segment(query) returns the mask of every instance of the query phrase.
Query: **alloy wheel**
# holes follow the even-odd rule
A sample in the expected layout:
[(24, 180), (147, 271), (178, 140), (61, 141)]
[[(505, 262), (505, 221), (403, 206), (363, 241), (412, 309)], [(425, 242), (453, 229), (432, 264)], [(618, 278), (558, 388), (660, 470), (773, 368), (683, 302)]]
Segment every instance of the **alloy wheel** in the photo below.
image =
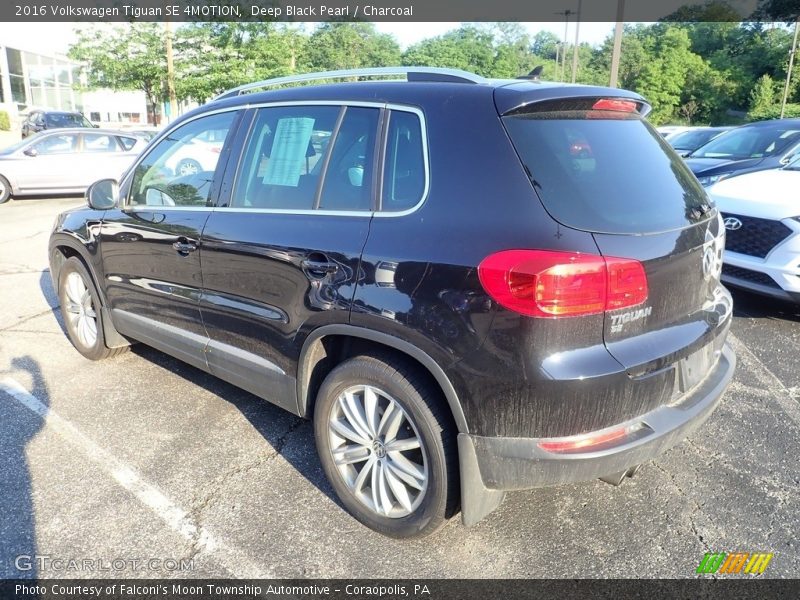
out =
[(79, 273), (72, 272), (66, 277), (65, 286), (66, 303), (65, 310), (66, 316), (70, 323), (72, 328), (81, 344), (87, 348), (92, 348), (97, 342), (97, 317), (90, 291)]
[(401, 518), (412, 514), (422, 501), (429, 483), (426, 449), (412, 419), (402, 406), (382, 390), (370, 385), (359, 385), (347, 388), (338, 397), (330, 413), (328, 428), (332, 457), (338, 471), (350, 491), (360, 502), (377, 515), (392, 518)]

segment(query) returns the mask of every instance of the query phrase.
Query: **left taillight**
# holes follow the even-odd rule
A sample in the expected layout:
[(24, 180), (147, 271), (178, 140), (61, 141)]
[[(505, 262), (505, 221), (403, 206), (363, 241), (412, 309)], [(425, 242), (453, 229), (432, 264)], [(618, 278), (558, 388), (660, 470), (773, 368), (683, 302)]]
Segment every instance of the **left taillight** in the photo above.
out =
[(484, 289), (493, 299), (506, 308), (523, 315), (549, 318), (589, 315), (637, 305), (645, 301), (648, 295), (647, 278), (642, 264), (637, 260), (580, 253), (540, 250), (507, 250), (490, 255), (482, 261), (478, 268), (479, 278)]

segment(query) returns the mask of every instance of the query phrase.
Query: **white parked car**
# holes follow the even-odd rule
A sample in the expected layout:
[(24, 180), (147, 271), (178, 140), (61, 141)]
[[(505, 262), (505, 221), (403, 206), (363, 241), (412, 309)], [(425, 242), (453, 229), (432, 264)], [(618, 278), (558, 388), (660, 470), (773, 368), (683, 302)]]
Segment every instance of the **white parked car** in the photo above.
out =
[(58, 128), (34, 134), (11, 146), (0, 150), (0, 205), (13, 197), (42, 194), (82, 194), (88, 186), (99, 178), (119, 178), (146, 145), (146, 141), (138, 136), (119, 131), (89, 128)]
[(783, 168), (756, 172), (726, 179), (710, 187), (708, 191), (722, 213), (727, 235), (723, 261), (722, 280), (727, 284), (771, 296), (800, 303), (800, 157)]

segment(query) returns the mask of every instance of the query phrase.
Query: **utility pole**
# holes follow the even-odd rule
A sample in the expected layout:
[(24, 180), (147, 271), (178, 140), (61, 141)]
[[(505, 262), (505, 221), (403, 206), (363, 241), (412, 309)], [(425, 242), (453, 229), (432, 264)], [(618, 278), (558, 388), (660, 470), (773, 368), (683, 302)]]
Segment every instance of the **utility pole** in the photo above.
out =
[(167, 19), (164, 24), (165, 25), (167, 72), (167, 84), (169, 99), (169, 121), (175, 120), (178, 107), (175, 89), (175, 80), (172, 41), (172, 34), (170, 22)]
[(621, 45), (623, 32), (624, 18), (624, 8), (625, 0), (618, 0), (615, 30), (614, 36), (611, 65), (610, 82), (610, 87), (615, 88), (618, 86), (618, 77), (621, 52)]
[(582, 4), (582, 0), (578, 0), (578, 7), (576, 17), (575, 42), (573, 51), (572, 74), (571, 82), (576, 84), (578, 61), (579, 39), (579, 34)]
[[(573, 14), (571, 10), (567, 9), (562, 12), (556, 12), (555, 14), (565, 16), (565, 29), (562, 48), (561, 59), (561, 78), (556, 78), (560, 81), (566, 80), (566, 65), (567, 43), (569, 16)], [(557, 75), (558, 73), (558, 67), (557, 69)]]
[(792, 72), (794, 59), (797, 50), (798, 32), (800, 28), (800, 17), (798, 17), (795, 22), (794, 36), (792, 46), (790, 52), (789, 61), (786, 80), (782, 100), (780, 118), (784, 118), (786, 103), (787, 103), (788, 95)]

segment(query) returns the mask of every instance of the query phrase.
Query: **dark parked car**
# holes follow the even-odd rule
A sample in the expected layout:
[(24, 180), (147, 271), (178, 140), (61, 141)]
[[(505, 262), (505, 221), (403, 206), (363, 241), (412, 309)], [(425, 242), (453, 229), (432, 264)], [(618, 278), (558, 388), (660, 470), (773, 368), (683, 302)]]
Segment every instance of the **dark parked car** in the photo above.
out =
[[(99, 181), (87, 193), (89, 207), (62, 213), (51, 236), (49, 255), (69, 338), (78, 351), (92, 360), (114, 356), (134, 341), (144, 342), (313, 421), (319, 460), (341, 502), (364, 524), (388, 536), (411, 537), (432, 533), (460, 508), (465, 524), (475, 523), (498, 506), (506, 491), (600, 478), (616, 484), (692, 432), (712, 413), (733, 373), (735, 357), (725, 342), (731, 319), (731, 297), (719, 283), (724, 234), (719, 214), (684, 163), (643, 118), (650, 108), (640, 96), (623, 90), (516, 80), (494, 81), (461, 71), (416, 68), (384, 68), (282, 78), (240, 87), (179, 119), (155, 139), (119, 182)], [(226, 130), (217, 163), (187, 175), (169, 167), (172, 158), (196, 138)], [(262, 89), (299, 81), (403, 74), (407, 82), (369, 81)]]
[(22, 138), (25, 138), (36, 133), (49, 129), (85, 127), (90, 128), (95, 126), (81, 114), (76, 112), (32, 110), (22, 124), (21, 131)]
[(670, 136), (667, 140), (670, 145), (674, 148), (679, 155), (684, 156), (688, 155), (721, 134), (733, 128), (731, 127), (694, 127), (689, 130)]
[(715, 138), (688, 155), (685, 160), (702, 185), (708, 186), (729, 177), (750, 172), (778, 168), (787, 164), (800, 153), (800, 119), (780, 119), (754, 123), (738, 127)]

